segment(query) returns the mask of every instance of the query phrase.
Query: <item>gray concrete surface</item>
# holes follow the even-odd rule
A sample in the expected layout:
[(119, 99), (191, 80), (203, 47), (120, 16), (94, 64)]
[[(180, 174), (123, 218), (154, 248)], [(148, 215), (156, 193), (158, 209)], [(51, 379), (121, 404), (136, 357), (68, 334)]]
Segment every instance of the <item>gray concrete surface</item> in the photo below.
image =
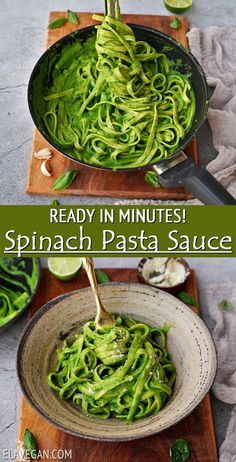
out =
[[(103, 11), (103, 0), (92, 0), (88, 2), (84, 0), (72, 0), (68, 2), (61, 0), (45, 0), (41, 1), (35, 0), (1, 0), (0, 29), (0, 96), (1, 100), (0, 127), (1, 142), (0, 147), (0, 171), (1, 175), (0, 204), (48, 204), (52, 200), (48, 197), (25, 195), (25, 187), (27, 167), (32, 136), (33, 124), (27, 106), (26, 94), (29, 77), (33, 67), (43, 51), (46, 32), (48, 14), (50, 10), (65, 10), (69, 8), (82, 11)], [(205, 27), (211, 25), (231, 26), (235, 24), (235, 0), (228, 0), (227, 3), (219, 0), (212, 1), (194, 0), (189, 16), (191, 26)], [(134, 12), (164, 15), (168, 13), (164, 6), (162, 0), (121, 0), (121, 8), (124, 13)], [(200, 157), (203, 164), (208, 163), (211, 158), (215, 156), (215, 152), (212, 146), (210, 128), (206, 124), (200, 131), (198, 138)], [(76, 197), (62, 200), (61, 203), (79, 204), (83, 203), (85, 199)], [(86, 197), (87, 203), (111, 203), (112, 199), (90, 198)]]
[[(19, 403), (20, 392), (16, 377), (15, 366), (17, 346), (23, 329), (26, 323), (26, 315), (18, 321), (7, 331), (3, 332), (0, 336), (0, 462), (2, 459), (3, 449), (10, 449), (14, 451), (17, 431)], [(220, 284), (224, 281), (236, 281), (236, 259), (214, 258), (189, 258), (188, 261), (191, 267), (196, 270), (201, 303), (202, 317), (211, 331), (213, 327), (213, 323), (209, 315), (205, 302), (204, 293), (204, 289), (209, 283), (216, 282)], [(221, 402), (212, 396), (212, 401), (215, 427), (218, 447), (223, 442), (230, 417), (232, 407)], [(98, 258), (94, 260), (97, 267), (136, 267), (139, 259), (131, 258), (121, 259), (123, 258)], [(42, 262), (46, 266), (46, 259)]]
[[(0, 29), (0, 99), (1, 103), (0, 120), (0, 172), (1, 176), (0, 187), (0, 204), (49, 204), (52, 198), (39, 196), (26, 196), (25, 191), (26, 174), (33, 128), (33, 124), (28, 111), (26, 98), (27, 84), (33, 66), (42, 53), (46, 32), (48, 14), (50, 10), (64, 10), (68, 8), (83, 11), (103, 11), (103, 0), (81, 1), (46, 0), (42, 1), (34, 0), (1, 0)], [(2, 452), (3, 448), (14, 449), (17, 429), (17, 420), (19, 404), (19, 389), (16, 378), (15, 363), (17, 345), (22, 331), (26, 322), (26, 317), (23, 317), (7, 331), (0, 335), (0, 461), (2, 461)], [(189, 14), (191, 26), (205, 27), (212, 25), (235, 26), (235, 0), (228, 0), (227, 4), (219, 0), (207, 2), (203, 0), (193, 0), (193, 6)], [(197, 271), (200, 291), (208, 282), (228, 280), (236, 281), (236, 259), (196, 259), (188, 259)], [(121, 8), (124, 13), (134, 12), (154, 14), (168, 14), (163, 5), (162, 0), (121, 0)], [(213, 398), (213, 407), (218, 447), (224, 439), (231, 411), (231, 407), (224, 404)], [(212, 145), (210, 128), (205, 124), (198, 135), (198, 141), (201, 160), (203, 164), (208, 163), (216, 154)], [(135, 266), (137, 260), (105, 259), (97, 259), (97, 266)], [(61, 203), (80, 204), (85, 202), (94, 204), (111, 203), (112, 199), (94, 198), (78, 198), (62, 199)], [(209, 328), (213, 327), (206, 309), (203, 293), (201, 295), (203, 317)]]

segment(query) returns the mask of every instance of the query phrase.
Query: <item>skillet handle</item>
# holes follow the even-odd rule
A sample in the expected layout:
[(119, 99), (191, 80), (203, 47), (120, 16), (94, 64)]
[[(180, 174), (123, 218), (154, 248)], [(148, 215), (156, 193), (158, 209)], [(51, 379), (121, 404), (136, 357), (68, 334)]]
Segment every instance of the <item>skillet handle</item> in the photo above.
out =
[(157, 166), (152, 167), (159, 174), (159, 178), (161, 185), (168, 188), (169, 187), (183, 186), (196, 197), (202, 201), (205, 205), (236, 205), (236, 201), (218, 181), (202, 166), (197, 166), (191, 158), (185, 158), (185, 161), (181, 159), (179, 163), (167, 169), (162, 173)]

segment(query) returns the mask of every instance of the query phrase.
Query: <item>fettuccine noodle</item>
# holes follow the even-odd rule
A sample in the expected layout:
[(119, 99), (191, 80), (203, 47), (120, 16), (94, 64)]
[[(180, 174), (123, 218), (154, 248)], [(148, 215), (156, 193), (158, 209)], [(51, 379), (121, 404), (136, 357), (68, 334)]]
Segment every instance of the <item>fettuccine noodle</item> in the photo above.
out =
[(115, 169), (139, 167), (171, 157), (191, 128), (195, 112), (195, 96), (189, 78), (177, 72), (172, 63), (163, 52), (159, 52), (144, 41), (137, 41), (131, 28), (122, 21), (107, 16), (104, 18), (96, 15), (93, 17), (103, 23), (97, 27), (97, 36), (90, 38), (82, 45), (79, 41), (66, 47), (56, 62), (52, 75), (52, 84), (45, 98), (47, 109), (44, 118), (46, 128), (52, 140), (74, 158), (88, 164)]
[(24, 309), (27, 303), (30, 299), (37, 285), (39, 273), (38, 265), (36, 259), (11, 258), (1, 257), (0, 260), (0, 327), (4, 325), (17, 315), (20, 311)]
[(129, 422), (146, 417), (158, 412), (163, 406), (173, 393), (173, 388), (176, 376), (175, 368), (172, 363), (166, 347), (167, 334), (170, 327), (166, 325), (162, 328), (152, 328), (146, 324), (137, 322), (132, 319), (117, 317), (115, 327), (106, 327), (96, 330), (94, 321), (86, 323), (82, 333), (77, 334), (75, 341), (71, 345), (64, 341), (63, 347), (57, 350), (58, 361), (54, 371), (48, 375), (48, 383), (52, 389), (58, 393), (62, 400), (72, 400), (73, 404), (80, 407), (86, 415), (106, 419), (112, 416)]

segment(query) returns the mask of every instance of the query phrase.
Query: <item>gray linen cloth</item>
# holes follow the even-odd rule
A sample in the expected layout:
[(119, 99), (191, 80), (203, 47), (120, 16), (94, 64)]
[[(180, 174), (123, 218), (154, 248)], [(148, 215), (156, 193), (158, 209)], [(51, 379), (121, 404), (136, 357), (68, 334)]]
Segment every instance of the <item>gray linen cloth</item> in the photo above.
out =
[[(212, 391), (218, 399), (229, 404), (236, 404), (236, 284), (224, 282), (221, 284), (209, 284), (205, 290), (206, 300), (209, 312), (215, 323), (213, 331), (213, 336), (217, 352), (218, 364), (216, 377), (212, 387)], [(220, 462), (236, 462), (236, 407), (234, 405), (225, 439), (220, 449)], [(224, 298), (231, 303), (232, 307), (227, 311), (220, 309), (218, 305)]]
[[(212, 132), (214, 148), (219, 152), (216, 158), (208, 164), (207, 168), (229, 191), (236, 198), (236, 29), (211, 26), (203, 30), (194, 27), (187, 33), (190, 49), (193, 54), (201, 64), (206, 74), (208, 85), (212, 88), (213, 92), (209, 104), (208, 119)], [(119, 204), (156, 204), (162, 202), (158, 200), (138, 200), (134, 201), (131, 200), (127, 201), (120, 201)], [(195, 204), (199, 204), (199, 200), (192, 200), (181, 203)], [(168, 201), (167, 203), (176, 203), (176, 201)]]
[(208, 119), (212, 132), (214, 146), (219, 153), (215, 160), (211, 161), (208, 165), (208, 170), (230, 191), (232, 195), (236, 196), (236, 29), (211, 26), (203, 30), (192, 28), (187, 35), (188, 37), (190, 49), (193, 54), (201, 64), (206, 74), (208, 86), (215, 88), (210, 100), (208, 115)]

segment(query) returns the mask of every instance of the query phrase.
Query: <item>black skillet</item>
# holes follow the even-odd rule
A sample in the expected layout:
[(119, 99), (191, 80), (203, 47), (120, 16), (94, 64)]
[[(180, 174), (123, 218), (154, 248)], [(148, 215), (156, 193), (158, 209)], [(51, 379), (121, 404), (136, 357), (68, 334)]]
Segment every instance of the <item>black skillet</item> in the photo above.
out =
[[(171, 37), (159, 31), (143, 26), (130, 24), (133, 30), (137, 40), (144, 40), (158, 50), (163, 52), (163, 47), (168, 58), (174, 60), (178, 69), (182, 74), (191, 73), (190, 79), (196, 95), (196, 111), (194, 120), (190, 131), (183, 140), (177, 151), (173, 155), (171, 159), (148, 165), (143, 168), (151, 167), (158, 173), (161, 184), (166, 188), (179, 186), (183, 186), (196, 197), (206, 204), (221, 205), (235, 205), (236, 201), (210, 173), (206, 169), (201, 166), (197, 166), (192, 159), (186, 156), (183, 151), (197, 133), (206, 118), (208, 106), (208, 89), (205, 76), (201, 67), (193, 55), (180, 44)], [(71, 156), (69, 150), (66, 150), (55, 143), (50, 137), (46, 130), (43, 120), (43, 115), (45, 111), (45, 100), (44, 102), (45, 87), (50, 85), (51, 74), (55, 61), (61, 53), (65, 45), (71, 44), (77, 40), (84, 41), (95, 32), (94, 26), (90, 26), (76, 31), (67, 35), (54, 44), (44, 53), (35, 66), (31, 75), (28, 88), (28, 102), (31, 115), (37, 128), (42, 135), (50, 144), (64, 155), (79, 163), (92, 168), (106, 170), (113, 170), (110, 168), (103, 168), (91, 165), (78, 161)], [(121, 169), (132, 172), (138, 168)]]
[[(6, 329), (14, 323), (27, 309), (30, 305), (38, 289), (41, 277), (41, 265), (40, 260), (38, 257), (36, 260), (37, 270), (38, 272), (35, 286), (24, 306), (20, 311), (16, 311), (16, 315), (7, 322), (7, 323), (0, 326), (0, 334)], [(17, 267), (20, 261), (24, 261), (25, 265), (24, 271), (29, 275), (33, 274), (32, 273), (32, 258), (18, 258), (8, 258), (8, 266), (10, 267), (17, 264)], [(15, 284), (5, 280), (1, 278), (1, 270), (0, 272), (0, 285), (8, 289), (16, 288)], [(22, 276), (16, 275), (13, 280), (20, 282), (23, 282)], [(19, 292), (23, 291), (20, 287)]]

